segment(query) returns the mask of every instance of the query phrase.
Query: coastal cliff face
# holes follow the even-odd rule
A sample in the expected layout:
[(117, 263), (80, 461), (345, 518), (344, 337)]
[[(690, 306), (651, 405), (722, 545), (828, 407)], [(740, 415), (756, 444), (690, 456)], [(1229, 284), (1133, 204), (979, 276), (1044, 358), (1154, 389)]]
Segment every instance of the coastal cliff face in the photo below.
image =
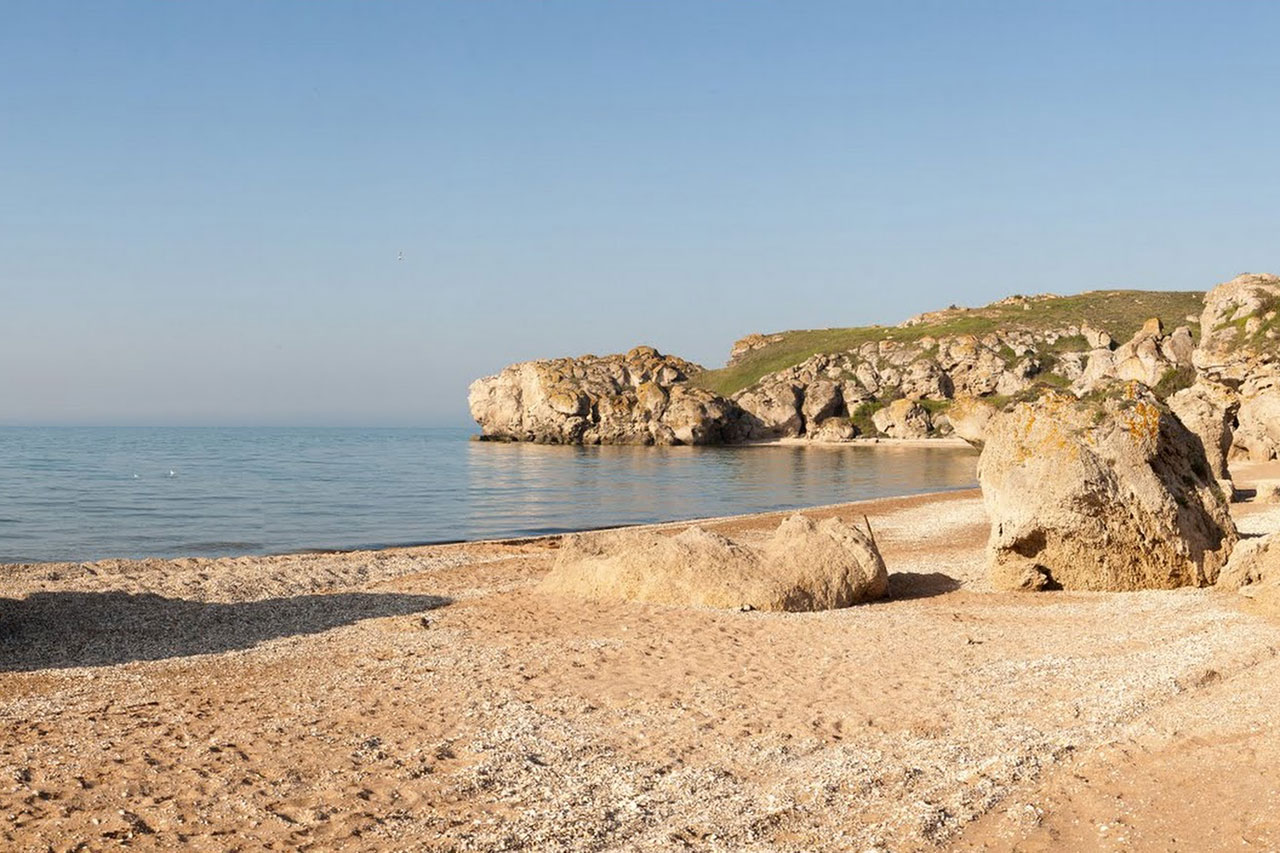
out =
[(525, 362), (508, 367), (496, 375), (479, 379), (470, 386), (468, 402), (472, 416), (481, 425), (484, 439), (559, 444), (588, 444), (695, 445), (728, 443), (736, 440), (736, 410), (725, 399), (688, 381), (703, 368), (679, 358), (663, 355), (651, 347), (639, 346), (622, 355), (592, 356)]
[(974, 335), (922, 336), (910, 341), (886, 337), (844, 352), (817, 354), (792, 367), (765, 375), (754, 385), (731, 398), (747, 413), (749, 438), (802, 437), (830, 431), (829, 420), (850, 422), (860, 433), (900, 438), (920, 438), (952, 432), (946, 413), (956, 397), (1014, 398), (1038, 387), (1067, 388), (1085, 394), (1114, 379), (1136, 380), (1153, 387), (1179, 371), (1190, 371), (1194, 337), (1186, 325), (1165, 336), (1157, 318), (1140, 328), (1130, 341), (1116, 348), (1107, 332), (1082, 324), (1044, 330), (1013, 330)]
[(979, 309), (951, 308), (914, 317), (896, 327), (868, 327), (750, 335), (735, 344), (725, 369), (710, 370), (642, 346), (622, 355), (524, 362), (473, 383), (468, 400), (485, 439), (577, 444), (716, 444), (787, 438), (840, 441), (859, 437), (923, 438), (953, 434), (950, 412), (956, 400), (982, 400), (997, 410), (1055, 389), (1085, 397), (1118, 382), (1140, 382), (1203, 428), (1207, 448), (1226, 447), (1231, 454), (1275, 459), (1280, 445), (1280, 363), (1275, 344), (1280, 331), (1280, 276), (1244, 275), (1204, 293), (1101, 291), (1072, 296), (1015, 296)]

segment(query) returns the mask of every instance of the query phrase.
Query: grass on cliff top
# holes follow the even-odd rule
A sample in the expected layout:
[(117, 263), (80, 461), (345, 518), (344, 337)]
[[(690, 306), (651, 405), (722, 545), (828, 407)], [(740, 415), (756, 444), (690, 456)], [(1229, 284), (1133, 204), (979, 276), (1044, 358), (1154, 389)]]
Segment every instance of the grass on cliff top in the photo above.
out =
[(754, 384), (764, 375), (796, 365), (815, 354), (847, 351), (869, 341), (892, 340), (908, 342), (925, 337), (970, 334), (981, 335), (996, 331), (1057, 329), (1087, 321), (1090, 325), (1107, 331), (1119, 344), (1128, 340), (1151, 317), (1160, 317), (1167, 333), (1180, 325), (1190, 325), (1195, 335), (1198, 324), (1186, 319), (1190, 314), (1198, 317), (1203, 308), (1204, 292), (1118, 290), (1093, 292), (1061, 297), (1032, 297), (1026, 302), (993, 305), (972, 309), (954, 309), (936, 312), (929, 322), (906, 328), (878, 326), (787, 331), (781, 340), (751, 352), (734, 366), (704, 372), (693, 379), (698, 384), (726, 397)]

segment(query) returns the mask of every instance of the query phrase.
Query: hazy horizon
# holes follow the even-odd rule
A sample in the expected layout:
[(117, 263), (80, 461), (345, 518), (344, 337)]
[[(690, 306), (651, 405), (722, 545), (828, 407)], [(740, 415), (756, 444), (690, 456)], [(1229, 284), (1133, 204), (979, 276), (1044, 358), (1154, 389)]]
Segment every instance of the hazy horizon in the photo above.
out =
[(630, 5), (553, 1), (539, 3), (307, 4), (6, 3), (1, 33), (0, 144), (0, 425), (467, 426), (466, 384), (521, 359), (622, 351), (643, 342), (711, 367), (723, 364), (733, 340), (753, 331), (895, 323), (922, 311), (1028, 293), (1114, 289), (1204, 290), (1243, 271), (1278, 271), (1280, 60), (1270, 46), (1280, 5), (1257, 3), (651, 3)]

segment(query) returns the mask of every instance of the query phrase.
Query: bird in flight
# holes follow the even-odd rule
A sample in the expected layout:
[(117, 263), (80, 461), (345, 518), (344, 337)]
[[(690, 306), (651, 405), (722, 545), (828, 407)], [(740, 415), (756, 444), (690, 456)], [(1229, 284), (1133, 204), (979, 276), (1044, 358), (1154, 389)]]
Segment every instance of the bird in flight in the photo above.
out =
[(403, 253), (404, 252), (400, 251), (397, 256), (397, 261), (403, 261), (404, 259)]

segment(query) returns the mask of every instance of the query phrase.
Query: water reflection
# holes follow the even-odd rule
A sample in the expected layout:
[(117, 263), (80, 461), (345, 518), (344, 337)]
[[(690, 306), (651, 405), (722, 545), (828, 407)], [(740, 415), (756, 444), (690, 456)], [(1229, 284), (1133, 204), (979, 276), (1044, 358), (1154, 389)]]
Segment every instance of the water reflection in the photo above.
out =
[(315, 548), (355, 548), (408, 543), (524, 535), (582, 528), (774, 510), (974, 485), (976, 454), (963, 448), (827, 447), (676, 448), (566, 447), (468, 442), (469, 430), (267, 429), (50, 429), (0, 428), (0, 562), (279, 552)]
[(699, 448), (569, 447), (512, 444), (471, 443), (467, 456), (468, 492), (488, 499), (474, 501), (466, 523), (475, 536), (488, 536), (501, 527), (522, 527), (518, 534), (544, 533), (581, 528), (767, 511), (975, 486), (976, 453), (965, 448), (876, 446)]

